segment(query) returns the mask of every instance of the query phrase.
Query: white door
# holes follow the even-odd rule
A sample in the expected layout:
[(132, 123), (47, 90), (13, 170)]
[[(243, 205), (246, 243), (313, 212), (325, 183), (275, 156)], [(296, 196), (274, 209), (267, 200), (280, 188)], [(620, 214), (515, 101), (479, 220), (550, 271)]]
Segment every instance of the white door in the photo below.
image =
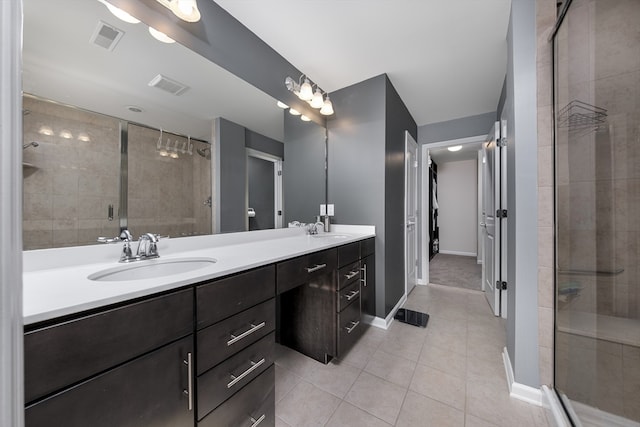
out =
[(417, 225), (418, 217), (417, 213), (418, 187), (418, 176), (417, 172), (418, 164), (418, 145), (411, 135), (405, 130), (405, 266), (405, 291), (407, 296), (415, 286), (417, 281), (417, 266), (418, 262), (417, 237)]
[(482, 266), (483, 288), (486, 297), (495, 315), (500, 316), (501, 290), (501, 223), (500, 219), (502, 210), (500, 201), (501, 189), (500, 169), (501, 165), (500, 128), (500, 123), (496, 122), (483, 145), (483, 222), (483, 261)]

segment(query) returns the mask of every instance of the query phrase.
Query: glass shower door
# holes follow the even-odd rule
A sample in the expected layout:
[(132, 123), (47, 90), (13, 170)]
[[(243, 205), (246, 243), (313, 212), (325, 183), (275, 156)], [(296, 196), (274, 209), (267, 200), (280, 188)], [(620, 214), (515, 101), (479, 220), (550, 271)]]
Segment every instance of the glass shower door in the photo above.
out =
[(640, 0), (605, 1), (599, 0), (573, 0), (554, 40), (555, 157), (556, 162), (556, 307), (555, 356), (555, 387), (566, 405), (572, 408), (585, 425), (634, 425), (631, 420), (640, 422), (640, 206), (640, 24)]

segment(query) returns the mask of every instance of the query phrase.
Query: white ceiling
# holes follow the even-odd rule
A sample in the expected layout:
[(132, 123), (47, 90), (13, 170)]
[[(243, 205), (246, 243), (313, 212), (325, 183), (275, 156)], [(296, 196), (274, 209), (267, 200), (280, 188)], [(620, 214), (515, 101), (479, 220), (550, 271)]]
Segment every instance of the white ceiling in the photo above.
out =
[(219, 0), (215, 1), (329, 93), (383, 73), (387, 74), (419, 126), (427, 124), (495, 111), (506, 71), (506, 38), (511, 0)]

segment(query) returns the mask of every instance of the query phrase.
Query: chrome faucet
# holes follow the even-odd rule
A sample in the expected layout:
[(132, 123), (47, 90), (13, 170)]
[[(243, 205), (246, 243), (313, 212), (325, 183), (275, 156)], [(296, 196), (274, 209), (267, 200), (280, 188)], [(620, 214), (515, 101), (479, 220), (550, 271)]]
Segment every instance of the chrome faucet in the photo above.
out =
[(306, 226), (307, 232), (310, 235), (314, 235), (318, 234), (319, 230), (323, 230), (324, 232), (324, 223), (319, 221), (318, 222), (312, 223), (311, 223)]
[(157, 249), (158, 236), (154, 234), (150, 233), (146, 233), (141, 235), (138, 242), (138, 246), (136, 254), (136, 259), (141, 260), (149, 259), (158, 258), (159, 256)]
[(123, 241), (124, 245), (120, 258), (119, 262), (126, 262), (135, 261), (135, 257), (132, 256), (132, 253), (130, 243), (133, 239), (131, 233), (127, 229), (123, 229), (120, 235), (119, 239)]

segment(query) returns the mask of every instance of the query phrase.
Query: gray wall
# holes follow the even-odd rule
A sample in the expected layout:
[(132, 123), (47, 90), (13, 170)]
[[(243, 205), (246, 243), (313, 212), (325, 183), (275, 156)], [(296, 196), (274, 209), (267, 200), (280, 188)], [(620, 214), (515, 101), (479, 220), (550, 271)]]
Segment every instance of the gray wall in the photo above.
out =
[(315, 221), (315, 217), (320, 214), (320, 205), (326, 202), (326, 180), (325, 157), (326, 150), (325, 143), (326, 133), (325, 128), (312, 122), (304, 122), (298, 117), (284, 112), (285, 116), (284, 123), (284, 152), (285, 160), (283, 164), (284, 210), (284, 224), (296, 220), (302, 222), (310, 222)]
[(488, 134), (496, 119), (496, 112), (490, 112), (482, 114), (447, 121), (429, 124), (418, 127), (418, 137), (417, 141), (419, 145), (469, 137)]
[(516, 382), (536, 388), (540, 387), (538, 356), (538, 297), (537, 268), (538, 263), (537, 224), (537, 166), (536, 55), (535, 2), (528, 0), (513, 0), (508, 35), (508, 54), (506, 98), (501, 119), (507, 120), (507, 193), (508, 217), (507, 222), (508, 244), (508, 271), (507, 346)]
[(376, 316), (385, 317), (385, 256), (387, 247), (385, 229), (385, 98), (386, 76), (378, 76), (331, 93), (331, 97), (336, 115), (327, 121), (328, 133), (328, 202), (335, 204), (335, 213), (334, 222), (344, 224), (367, 224), (376, 225)]
[[(405, 231), (404, 220), (405, 153), (405, 130), (409, 132), (417, 142), (417, 126), (401, 98), (385, 74), (386, 116), (385, 143), (385, 249), (386, 253), (385, 262), (385, 316), (388, 315), (403, 295), (404, 291), (405, 264), (404, 259), (404, 245)], [(418, 218), (421, 214), (420, 209), (418, 209)], [(375, 277), (383, 277), (379, 275)]]
[(276, 156), (283, 157), (284, 148), (282, 143), (252, 131), (244, 127), (223, 118), (216, 118), (214, 123), (215, 133), (215, 138), (212, 149), (215, 150), (214, 180), (214, 193), (216, 200), (214, 204), (215, 212), (215, 233), (247, 231), (247, 159), (246, 148), (252, 148)]

